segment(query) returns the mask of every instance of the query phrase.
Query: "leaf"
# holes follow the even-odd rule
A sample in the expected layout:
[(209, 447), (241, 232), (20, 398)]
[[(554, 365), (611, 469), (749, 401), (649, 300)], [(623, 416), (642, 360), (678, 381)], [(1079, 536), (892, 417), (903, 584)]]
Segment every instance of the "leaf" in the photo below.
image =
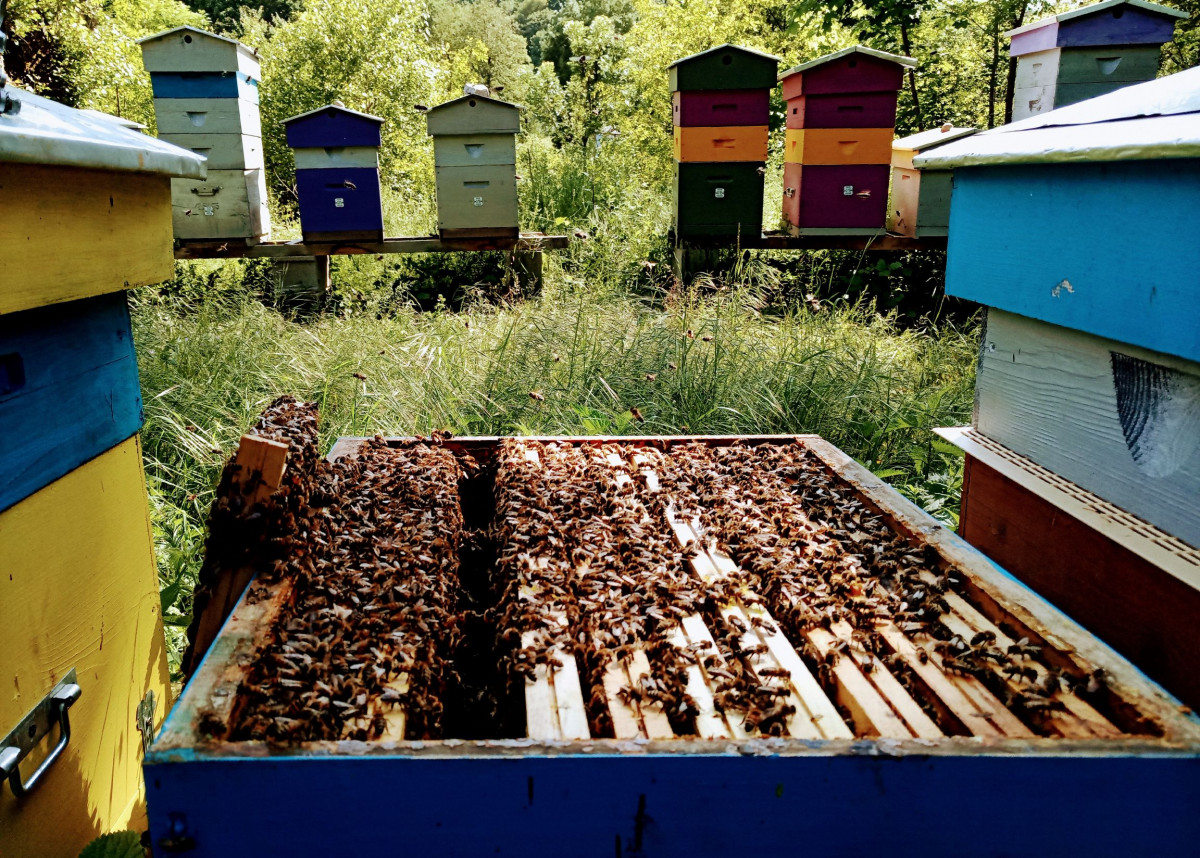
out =
[(894, 477), (903, 475), (906, 471), (896, 468), (886, 468), (873, 471), (874, 475), (882, 479), (888, 479)]
[(192, 619), (192, 614), (184, 615), (163, 615), (163, 621), (164, 625), (175, 627), (180, 627), (185, 628), (191, 625)]
[(141, 837), (138, 832), (126, 830), (108, 833), (92, 841), (79, 853), (79, 858), (145, 858), (145, 850), (141, 844)]
[(169, 609), (173, 607), (179, 596), (184, 585), (182, 575), (173, 582), (163, 589), (160, 594), (161, 604), (161, 610), (164, 616)]

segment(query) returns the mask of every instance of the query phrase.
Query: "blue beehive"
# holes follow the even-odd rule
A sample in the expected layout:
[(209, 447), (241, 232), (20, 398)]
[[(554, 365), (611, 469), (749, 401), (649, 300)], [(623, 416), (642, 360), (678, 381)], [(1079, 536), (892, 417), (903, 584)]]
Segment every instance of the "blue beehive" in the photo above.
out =
[[(983, 478), (964, 481), (963, 533), (1013, 572), (1034, 585), (1186, 699), (1200, 699), (1194, 664), (1200, 596), (1200, 335), (1200, 247), (1192, 224), (1200, 194), (1200, 69), (1194, 69), (1042, 114), (940, 148), (914, 161), (919, 168), (954, 169), (946, 292), (988, 306), (978, 370), (973, 436), (996, 459), (988, 468), (1012, 469), (1009, 478), (1055, 508), (1022, 536), (1017, 521), (1032, 501), (1010, 485), (987, 491)], [(1068, 515), (1084, 523), (1083, 535), (1068, 540), (1060, 536)], [(1112, 539), (1095, 563), (1077, 560), (1088, 546)], [(1041, 552), (1033, 544), (1057, 527), (1054, 550)], [(1026, 563), (1011, 553), (1028, 544)]]
[(378, 157), (383, 119), (346, 108), (338, 104), (331, 104), (285, 120), (288, 144), (295, 151), (297, 188), (303, 237), (308, 242), (353, 241), (382, 241), (383, 221), (378, 164)]

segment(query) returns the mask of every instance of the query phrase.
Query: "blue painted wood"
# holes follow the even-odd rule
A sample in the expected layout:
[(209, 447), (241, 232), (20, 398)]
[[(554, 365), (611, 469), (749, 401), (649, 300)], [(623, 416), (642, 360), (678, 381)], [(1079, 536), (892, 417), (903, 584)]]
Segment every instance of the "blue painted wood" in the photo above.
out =
[(755, 755), (592, 755), (430, 759), (393, 756), (211, 759), (176, 764), (151, 751), (145, 769), (152, 840), (184, 834), (194, 840), (193, 858), (243, 856), (442, 855), (596, 856), (647, 855), (655, 858), (752, 855), (909, 856), (1107, 856), (1192, 854), (1200, 836), (1200, 760), (1192, 756), (986, 756), (976, 744), (975, 756), (873, 755), (874, 742), (861, 742), (860, 753), (791, 756)]
[(258, 81), (240, 72), (222, 72), (218, 73), (158, 73), (150, 75), (154, 98), (242, 98), (254, 104), (259, 104)]
[(978, 167), (956, 169), (951, 208), (946, 283), (946, 293), (1055, 324), (1200, 362), (1200, 244), (1193, 229), (1196, 201), (1200, 199), (1200, 159), (1163, 159), (1154, 161)]
[(1124, 5), (1073, 18), (1059, 23), (1057, 44), (1061, 47), (1115, 45), (1162, 44), (1173, 40), (1176, 18), (1141, 9), (1133, 6)]
[(139, 431), (143, 421), (140, 389), (125, 293), (112, 294), (0, 316), (0, 510), (6, 509)]
[(383, 120), (346, 110), (331, 106), (285, 121), (288, 146), (295, 148), (356, 147), (379, 147), (381, 142), (381, 127)]
[(322, 233), (362, 233), (364, 237), (382, 237), (383, 225), (379, 174), (377, 168), (332, 168), (328, 169), (301, 169), (296, 171), (296, 178), (302, 231), (307, 241)]

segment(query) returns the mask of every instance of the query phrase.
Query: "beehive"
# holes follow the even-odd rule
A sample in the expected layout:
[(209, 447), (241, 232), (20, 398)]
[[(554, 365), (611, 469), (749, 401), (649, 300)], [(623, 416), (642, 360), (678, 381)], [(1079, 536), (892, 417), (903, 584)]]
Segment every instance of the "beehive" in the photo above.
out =
[[(1186, 700), (1200, 703), (1200, 685), (1191, 666), (1200, 583), (1200, 519), (1194, 501), (1200, 489), (1200, 308), (1184, 272), (1200, 264), (1200, 249), (1188, 231), (1189, 213), (1200, 190), (1200, 71), (1188, 70), (949, 144), (915, 160), (917, 167), (955, 170), (947, 277), (947, 293), (989, 306), (977, 380), (976, 433), (1005, 452), (987, 467), (1025, 470), (1024, 487), (982, 475), (965, 493), (967, 509), (980, 509), (977, 520), (964, 516), (964, 530), (990, 552), (1002, 553), (1012, 571), (1046, 592)], [(1053, 560), (1008, 541), (1004, 519), (1063, 504), (1071, 507), (1064, 519), (1086, 520)], [(1122, 544), (1109, 553), (1111, 598), (1079, 585), (1075, 556), (1090, 551), (1084, 544), (1116, 536)], [(1121, 229), (1108, 228), (1119, 212)]]
[[(830, 854), (869, 853), (891, 825), (918, 832), (921, 851), (951, 854), (1049, 850), (1116, 854), (1136, 813), (1140, 843), (1170, 850), (1200, 831), (1187, 805), (1198, 773), (1197, 723), (1128, 665), (830, 445), (804, 438), (342, 440), (335, 446), (332, 471), (312, 488), (338, 487), (326, 513), (302, 522), (330, 552), (259, 558), (261, 573), (216, 641), (153, 748), (146, 769), (155, 844), (188, 845), (197, 856), (281, 852), (358, 852), (386, 846), (402, 828), (407, 849), (437, 854), (554, 853), (568, 839), (571, 854), (723, 855), (736, 853), (751, 827), (756, 849), (786, 850), (798, 840)], [(955, 824), (984, 802), (1022, 819), (992, 849), (979, 850), (977, 824)], [(1062, 813), (1093, 820), (1088, 826), (1063, 829)], [(1057, 797), (1053, 814), (1038, 813), (1048, 792)], [(896, 802), (897, 792), (939, 800)]]
[(975, 129), (954, 127), (947, 125), (896, 140), (892, 144), (892, 178), (888, 228), (891, 232), (911, 237), (944, 236), (948, 233), (951, 192), (953, 175), (949, 170), (916, 170), (913, 164), (914, 156), (974, 133)]
[(378, 158), (383, 119), (346, 108), (338, 104), (331, 104), (284, 120), (288, 144), (295, 152), (297, 190), (303, 236), (306, 242), (353, 241), (382, 241), (384, 232)]
[(761, 233), (764, 176), (768, 150), (769, 101), (779, 58), (728, 43), (676, 61), (669, 68), (673, 106), (675, 174), (674, 205), (676, 235), (682, 238), (707, 235), (756, 237)]
[(444, 238), (493, 236), (514, 237), (519, 236), (515, 139), (519, 131), (520, 107), (516, 105), (473, 93), (438, 105), (426, 113), (428, 133), (433, 136), (439, 231)]
[(897, 97), (905, 67), (915, 66), (914, 60), (856, 45), (797, 66), (779, 75), (787, 108), (784, 179), (783, 218), (791, 233), (869, 234), (881, 231), (885, 223)]
[(207, 159), (208, 174), (204, 182), (182, 179), (173, 182), (173, 220), (175, 237), (182, 240), (243, 239), (254, 243), (269, 236), (270, 230), (259, 111), (258, 84), (261, 70), (256, 52), (232, 39), (192, 27), (180, 27), (140, 39), (145, 69), (150, 72), (159, 138), (199, 153)]
[(1172, 40), (1176, 20), (1187, 16), (1184, 11), (1142, 0), (1105, 0), (1099, 3), (1065, 12), (1010, 31), (1010, 56), (1018, 59), (1012, 104), (1013, 119), (1018, 120), (1111, 92), (1131, 84), (1152, 80), (1158, 73), (1161, 45)]
[[(0, 95), (0, 104), (16, 104), (0, 115), (0, 244), (7, 248), (0, 285), (0, 597), (0, 639), (6, 691), (0, 702), (0, 759), (7, 784), (0, 783), (0, 853), (7, 855), (73, 855), (100, 832), (144, 825), (144, 796), (139, 765), (144, 740), (166, 713), (169, 690), (157, 576), (150, 535), (149, 510), (137, 433), (142, 423), (141, 400), (124, 289), (172, 277), (171, 177), (204, 175), (202, 158), (114, 123), (10, 87)], [(34, 735), (10, 733), (20, 724), (33, 724)], [(69, 740), (58, 726), (65, 705)], [(57, 704), (50, 699), (57, 687), (65, 694)]]

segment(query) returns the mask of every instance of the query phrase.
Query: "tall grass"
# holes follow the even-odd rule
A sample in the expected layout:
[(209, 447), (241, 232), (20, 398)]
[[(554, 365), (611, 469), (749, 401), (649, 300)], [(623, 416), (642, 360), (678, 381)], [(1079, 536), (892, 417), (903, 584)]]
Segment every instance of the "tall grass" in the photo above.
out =
[(601, 433), (624, 434), (819, 433), (878, 471), (898, 481), (920, 500), (953, 517), (955, 466), (931, 440), (930, 427), (966, 421), (972, 397), (973, 333), (947, 326), (924, 331), (904, 330), (863, 308), (833, 306), (764, 316), (744, 288), (704, 298), (687, 292), (653, 305), (624, 294), (563, 286), (536, 300), (509, 307), (482, 307), (459, 313), (402, 311), (380, 318), (365, 314), (296, 323), (236, 292), (196, 304), (143, 297), (134, 305), (134, 326), (147, 418), (143, 433), (165, 603), (184, 624), (202, 548), (204, 522), (220, 467), (260, 411), (279, 394), (288, 393), (320, 403), (324, 446), (340, 435), (411, 434), (446, 428), (457, 434)]

